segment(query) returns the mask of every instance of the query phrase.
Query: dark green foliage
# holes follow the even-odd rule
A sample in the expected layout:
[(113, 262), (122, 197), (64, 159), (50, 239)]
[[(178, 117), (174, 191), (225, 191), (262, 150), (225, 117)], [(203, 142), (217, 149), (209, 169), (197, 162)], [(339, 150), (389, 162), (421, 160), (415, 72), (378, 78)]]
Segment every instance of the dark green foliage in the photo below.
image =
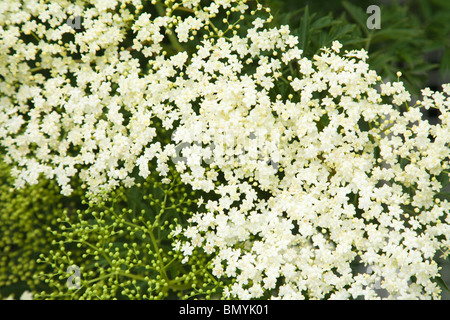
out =
[[(404, 76), (405, 85), (410, 92), (417, 94), (429, 78), (431, 71), (438, 71), (442, 79), (447, 76), (450, 69), (450, 8), (450, 2), (442, 0), (379, 1), (325, 1), (321, 0), (315, 1), (301, 0), (297, 1), (271, 0), (265, 2), (274, 9), (274, 25), (287, 24), (292, 28), (292, 33), (300, 38), (300, 45), (307, 57), (314, 55), (324, 46), (331, 46), (332, 41), (338, 40), (344, 45), (343, 49), (347, 50), (363, 48), (369, 52), (369, 63), (372, 68), (385, 79), (396, 80), (396, 71), (401, 71)], [(381, 12), (381, 29), (369, 29), (366, 23), (371, 14), (365, 11), (371, 5), (379, 5)]]

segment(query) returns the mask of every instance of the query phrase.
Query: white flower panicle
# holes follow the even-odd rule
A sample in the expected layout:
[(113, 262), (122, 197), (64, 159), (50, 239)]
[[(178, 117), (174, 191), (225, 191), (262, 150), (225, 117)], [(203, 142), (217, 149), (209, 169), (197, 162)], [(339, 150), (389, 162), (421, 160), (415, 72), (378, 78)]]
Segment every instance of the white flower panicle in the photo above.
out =
[[(297, 37), (291, 35), (288, 27), (269, 28), (270, 12), (259, 4), (253, 8), (243, 0), (215, 0), (205, 7), (195, 0), (152, 2), (157, 13), (144, 12), (141, 1), (112, 1), (75, 5), (64, 0), (49, 4), (33, 1), (3, 3), (0, 7), (0, 69), (4, 81), (0, 85), (0, 143), (6, 150), (7, 160), (16, 164), (17, 186), (37, 182), (40, 175), (57, 179), (64, 194), (71, 194), (71, 179), (78, 176), (94, 194), (122, 183), (131, 186), (137, 174), (145, 178), (151, 173), (149, 164), (152, 160), (166, 183), (169, 165), (174, 164), (184, 183), (210, 194), (210, 200), (201, 201), (187, 229), (176, 228), (177, 246), (187, 260), (200, 248), (212, 256), (211, 268), (213, 276), (235, 279), (223, 294), (241, 299), (260, 298), (267, 292), (275, 299), (321, 299), (380, 298), (380, 287), (391, 299), (438, 298), (441, 288), (432, 280), (440, 275), (435, 259), (439, 252), (449, 253), (449, 202), (442, 195), (442, 178), (449, 175), (450, 133), (450, 85), (443, 85), (443, 92), (422, 91), (423, 99), (410, 106), (411, 97), (400, 81), (383, 83), (367, 63), (367, 53), (363, 50), (347, 52), (337, 40), (311, 59), (302, 56)], [(440, 110), (440, 124), (433, 125), (422, 119), (420, 107)], [(83, 30), (75, 30), (64, 22), (72, 15), (83, 16)], [(248, 30), (241, 30), (240, 23), (247, 11), (258, 12)], [(160, 139), (156, 122), (172, 133), (172, 142), (166, 143)], [(354, 273), (354, 263), (371, 267), (372, 273)], [(182, 50), (184, 43), (198, 41), (194, 54)], [(130, 29), (133, 34), (132, 45), (124, 49), (123, 43)], [(281, 84), (289, 86), (286, 95), (276, 94)], [(137, 51), (145, 57), (145, 67), (134, 55)], [(166, 47), (168, 40), (177, 52), (168, 53)], [(29, 35), (30, 41), (19, 40), (22, 34)], [(284, 76), (290, 67), (296, 68), (290, 76)], [(62, 42), (67, 33), (74, 40)], [(214, 19), (226, 16), (219, 25)]]
[[(7, 161), (17, 163), (17, 186), (22, 187), (26, 183), (35, 183), (40, 175), (58, 180), (64, 194), (72, 193), (70, 182), (75, 175), (79, 175), (93, 193), (115, 187), (120, 181), (130, 186), (133, 182), (131, 175), (138, 162), (142, 177), (149, 173), (144, 163), (156, 158), (161, 159), (158, 168), (163, 174), (167, 169), (163, 159), (167, 158), (166, 153), (155, 140), (156, 134), (152, 119), (156, 117), (164, 120), (165, 128), (179, 118), (180, 110), (173, 110), (173, 86), (178, 82), (172, 78), (179, 75), (179, 70), (189, 57), (184, 51), (170, 57), (163, 49), (163, 41), (175, 28), (175, 44), (182, 42), (184, 37), (209, 24), (219, 8), (228, 8), (233, 4), (236, 11), (247, 9), (245, 2), (233, 0), (214, 2), (209, 7), (201, 8), (198, 1), (169, 2), (167, 9), (157, 1), (151, 1), (162, 14), (154, 16), (144, 11), (144, 2), (127, 0), (123, 1), (111, 0), (74, 3), (67, 1), (58, 1), (50, 4), (43, 1), (10, 1), (2, 3), (0, 7), (1, 26), (0, 39), (1, 100), (0, 137), (2, 146), (7, 149)], [(192, 11), (195, 16), (184, 20), (172, 13), (182, 8)], [(132, 52), (141, 52), (147, 59), (148, 66), (142, 67)], [(127, 48), (123, 47), (123, 43), (129, 32), (134, 32), (133, 44)], [(22, 36), (29, 37), (30, 41), (23, 41)], [(143, 73), (143, 68), (148, 68), (149, 72)]]

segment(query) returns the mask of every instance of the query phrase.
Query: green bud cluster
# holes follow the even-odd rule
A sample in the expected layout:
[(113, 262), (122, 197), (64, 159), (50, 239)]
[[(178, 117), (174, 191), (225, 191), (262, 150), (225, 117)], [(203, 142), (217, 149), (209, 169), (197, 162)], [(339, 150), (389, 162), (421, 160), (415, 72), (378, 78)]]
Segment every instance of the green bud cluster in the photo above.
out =
[(58, 227), (57, 219), (65, 206), (69, 210), (74, 207), (74, 199), (78, 196), (74, 195), (69, 198), (61, 196), (56, 185), (53, 181), (40, 180), (38, 184), (32, 186), (28, 185), (21, 189), (14, 188), (14, 180), (10, 173), (10, 167), (0, 160), (0, 300), (9, 297), (18, 298), (23, 291), (28, 290), (33, 291), (45, 289), (45, 284), (34, 277), (38, 272), (49, 272), (48, 266), (36, 263), (36, 259), (41, 252), (48, 252), (55, 238), (47, 229)]
[[(82, 202), (87, 208), (77, 210), (72, 218), (66, 211), (57, 220), (58, 224), (49, 231), (53, 239), (51, 251), (41, 253), (37, 264), (48, 266), (36, 275), (35, 280), (46, 283), (48, 288), (37, 293), (37, 298), (49, 299), (166, 299), (209, 298), (224, 287), (223, 283), (216, 280), (207, 269), (209, 260), (208, 256), (199, 252), (187, 263), (182, 263), (183, 255), (174, 250), (170, 233), (179, 224), (186, 224), (192, 208), (192, 191), (183, 186), (179, 177), (173, 169), (170, 184), (164, 184), (160, 182), (156, 173), (131, 188), (118, 187), (110, 193), (95, 197), (84, 197)], [(79, 287), (69, 286), (74, 275), (68, 267), (77, 266), (79, 273)]]

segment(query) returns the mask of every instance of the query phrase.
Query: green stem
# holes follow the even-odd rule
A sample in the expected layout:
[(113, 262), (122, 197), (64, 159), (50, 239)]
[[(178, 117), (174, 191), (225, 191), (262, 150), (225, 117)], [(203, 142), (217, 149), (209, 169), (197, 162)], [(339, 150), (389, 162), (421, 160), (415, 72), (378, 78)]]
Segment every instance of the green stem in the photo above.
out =
[[(172, 46), (176, 51), (180, 52), (184, 52), (185, 50), (181, 44), (179, 43), (177, 38), (172, 30), (168, 28), (167, 30), (169, 31), (167, 35)], [(156, 5), (156, 9), (159, 15), (161, 16), (165, 16), (166, 14), (165, 10), (163, 6), (160, 1), (157, 1)]]
[(155, 250), (158, 260), (160, 267), (160, 271), (161, 276), (163, 276), (166, 281), (169, 282), (169, 280), (164, 267), (164, 263), (161, 256), (159, 251), (159, 247), (152, 231), (150, 231), (150, 235), (153, 246), (154, 246)]
[(87, 283), (89, 284), (90, 283), (105, 279), (110, 277), (112, 275), (110, 274), (105, 274), (105, 275), (92, 279), (86, 282)]
[(164, 269), (167, 269), (168, 266), (172, 264), (172, 263), (178, 259), (179, 258), (173, 258), (172, 260), (167, 263), (164, 267)]
[[(192, 286), (189, 284), (179, 284), (179, 282), (175, 280), (167, 280), (168, 288), (168, 289), (175, 290), (186, 290), (191, 288)], [(120, 272), (116, 274), (136, 280), (141, 281), (146, 281), (146, 277), (141, 276), (133, 274), (129, 274), (122, 272)]]
[(39, 43), (41, 39), (32, 31), (30, 31), (31, 34)]
[(31, 73), (35, 72), (39, 71), (43, 69), (42, 67), (34, 67), (36, 68), (32, 68), (31, 67), (30, 72), (33, 72)]
[(174, 10), (172, 11), (178, 10), (191, 13), (194, 13), (194, 10), (180, 6), (177, 7), (172, 9)]
[(187, 284), (185, 285), (173, 284), (175, 285), (169, 285), (168, 288), (169, 289), (176, 291), (181, 291), (190, 289), (193, 287), (189, 284), (188, 286)]
[(83, 241), (75, 241), (86, 245), (95, 250), (99, 252), (101, 252), (102, 255), (109, 264), (110, 265), (112, 266), (112, 262), (111, 261), (108, 257), (104, 252), (104, 251), (99, 248), (98, 247), (91, 244), (87, 242)]
[(205, 272), (212, 281), (217, 285), (219, 285), (219, 283), (217, 279), (209, 272), (210, 271), (206, 269), (204, 270)]
[(394, 128), (394, 124), (392, 125), (391, 125), (385, 128), (378, 133), (383, 133), (392, 128), (393, 126)]
[(365, 45), (365, 50), (368, 51), (369, 51), (370, 46), (372, 38), (372, 34), (370, 33), (368, 33)]
[(121, 276), (127, 277), (135, 280), (142, 281), (146, 281), (146, 278), (142, 276), (137, 275), (129, 273), (121, 272), (116, 273)]

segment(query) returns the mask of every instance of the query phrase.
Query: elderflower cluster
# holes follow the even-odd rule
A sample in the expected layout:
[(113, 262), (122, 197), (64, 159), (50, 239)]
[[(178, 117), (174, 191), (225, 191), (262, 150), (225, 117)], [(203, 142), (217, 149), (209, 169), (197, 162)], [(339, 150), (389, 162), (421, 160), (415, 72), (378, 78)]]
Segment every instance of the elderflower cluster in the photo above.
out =
[[(12, 1), (0, 6), (0, 70), (4, 80), (0, 85), (0, 143), (7, 151), (5, 161), (15, 164), (16, 187), (37, 183), (40, 175), (57, 181), (66, 196), (72, 192), (71, 181), (78, 176), (92, 194), (110, 190), (121, 184), (130, 188), (138, 177), (147, 178), (155, 169), (164, 183), (171, 183), (168, 173), (173, 164), (184, 184), (205, 194), (186, 228), (175, 227), (175, 248), (188, 262), (200, 248), (212, 257), (211, 270), (215, 278), (232, 279), (223, 296), (244, 299), (263, 297), (267, 292), (274, 299), (321, 299), (380, 298), (378, 285), (392, 298), (438, 298), (441, 288), (432, 280), (439, 276), (439, 268), (434, 259), (438, 253), (449, 249), (449, 203), (441, 194), (443, 177), (448, 176), (450, 147), (450, 86), (445, 84), (442, 93), (423, 90), (423, 100), (410, 107), (411, 97), (400, 81), (383, 83), (367, 63), (367, 51), (341, 51), (342, 45), (336, 42), (312, 58), (303, 57), (298, 45), (301, 40), (291, 34), (287, 26), (269, 28), (271, 13), (257, 3), (254, 8), (245, 0), (215, 0), (205, 7), (197, 0), (161, 1), (149, 1), (132, 0), (88, 1), (75, 4), (62, 0), (50, 4), (38, 1)], [(440, 124), (432, 125), (421, 118), (420, 106), (439, 109)], [(64, 22), (73, 15), (83, 16), (83, 30), (76, 30)], [(354, 264), (370, 266), (371, 273), (355, 273)], [(253, 18), (245, 30), (240, 26), (248, 12)], [(188, 44), (194, 44), (194, 52), (182, 50)], [(171, 142), (161, 139), (167, 132), (171, 133)], [(132, 32), (132, 43), (125, 41)]]
[[(4, 1), (0, 7), (0, 68), (2, 79), (0, 86), (0, 142), (7, 151), (6, 162), (19, 164), (14, 173), (17, 187), (23, 187), (26, 183), (35, 184), (40, 176), (56, 179), (66, 196), (72, 192), (71, 181), (77, 174), (93, 193), (114, 188), (121, 182), (130, 187), (134, 182), (133, 171), (137, 164), (140, 176), (148, 176), (148, 162), (157, 157), (159, 163), (158, 170), (164, 176), (167, 172), (167, 153), (157, 141), (152, 118), (162, 119), (164, 126), (170, 128), (182, 111), (173, 108), (173, 88), (180, 77), (179, 71), (188, 58), (185, 51), (171, 56), (163, 50), (165, 37), (169, 37), (177, 50), (188, 36), (209, 25), (219, 9), (233, 7), (234, 11), (244, 11), (247, 7), (244, 0), (213, 1), (210, 6), (201, 9), (199, 1), (168, 2), (166, 7), (158, 1), (151, 1), (155, 13), (143, 12), (146, 1), (134, 0), (89, 1), (77, 3), (64, 0), (50, 3), (34, 1)], [(181, 6), (194, 14), (184, 20), (172, 12)], [(134, 41), (125, 48), (127, 36), (131, 31)]]
[[(262, 297), (265, 292), (275, 292), (271, 297), (285, 299), (320, 299), (379, 298), (383, 288), (390, 298), (408, 299), (438, 297), (441, 289), (431, 280), (438, 276), (439, 269), (433, 259), (440, 251), (448, 251), (450, 230), (449, 201), (438, 196), (442, 187), (437, 178), (448, 174), (450, 147), (450, 98), (442, 93), (424, 92), (426, 98), (402, 114), (397, 107), (409, 102), (410, 96), (400, 82), (381, 84), (381, 90), (376, 90), (379, 78), (366, 62), (366, 51), (354, 51), (339, 55), (339, 44), (334, 42), (332, 50), (325, 49), (311, 60), (299, 57), (289, 49), (283, 31), (274, 29), (259, 32), (256, 28), (248, 32), (245, 46), (236, 45), (237, 38), (209, 45), (209, 59), (226, 51), (231, 58), (216, 71), (220, 73), (216, 80), (193, 85), (190, 92), (201, 92), (191, 100), (200, 99), (200, 110), (193, 120), (177, 127), (176, 141), (187, 142), (194, 140), (213, 144), (200, 148), (198, 144), (184, 147), (187, 160), (176, 167), (184, 173), (185, 181), (195, 187), (215, 192), (218, 199), (205, 202), (191, 220), (192, 225), (183, 232), (184, 240), (179, 245), (187, 260), (194, 247), (202, 247), (207, 254), (214, 254), (212, 273), (218, 277), (229, 277), (236, 280), (226, 291), (226, 295), (246, 299)], [(280, 96), (271, 99), (270, 91), (278, 82), (282, 65), (291, 60), (272, 58), (277, 49), (293, 57), (299, 68), (299, 75), (289, 81), (295, 94), (285, 99)], [(420, 105), (439, 108), (441, 123), (433, 126), (421, 118)], [(233, 54), (241, 54), (240, 61), (256, 63), (257, 67), (252, 75), (240, 75), (234, 64)], [(354, 263), (371, 267), (372, 273), (354, 273)], [(216, 61), (202, 59), (203, 70), (212, 69)], [(268, 56), (262, 55), (260, 45), (263, 40), (271, 51)], [(206, 171), (200, 157), (204, 155), (211, 170)], [(443, 91), (449, 95), (447, 84)], [(208, 98), (212, 91), (214, 100)]]

